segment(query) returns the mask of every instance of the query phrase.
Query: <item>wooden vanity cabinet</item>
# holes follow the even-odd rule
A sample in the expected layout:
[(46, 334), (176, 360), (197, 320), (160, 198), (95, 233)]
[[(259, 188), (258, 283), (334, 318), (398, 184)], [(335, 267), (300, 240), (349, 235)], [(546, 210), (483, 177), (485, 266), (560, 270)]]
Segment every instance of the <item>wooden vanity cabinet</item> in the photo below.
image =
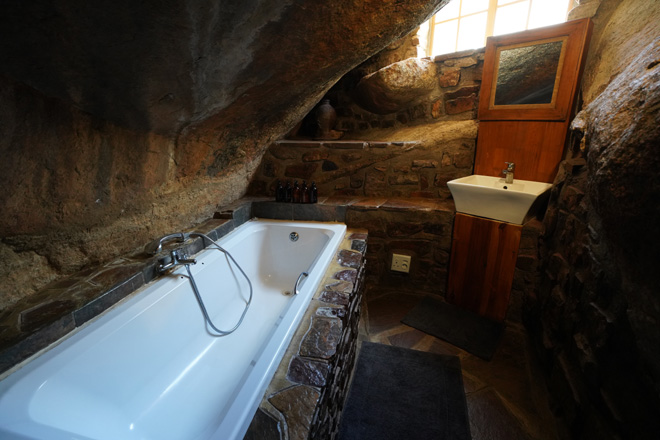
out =
[(503, 321), (506, 315), (521, 236), (522, 226), (473, 216), (460, 213), (456, 213), (454, 224), (448, 283), (447, 301), (458, 306), (494, 320)]

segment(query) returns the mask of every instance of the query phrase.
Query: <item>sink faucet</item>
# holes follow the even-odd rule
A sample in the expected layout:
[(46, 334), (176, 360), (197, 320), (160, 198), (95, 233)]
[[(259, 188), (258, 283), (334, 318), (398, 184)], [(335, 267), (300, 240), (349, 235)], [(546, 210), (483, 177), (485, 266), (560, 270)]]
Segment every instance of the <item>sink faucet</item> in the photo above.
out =
[(507, 164), (507, 169), (503, 170), (503, 174), (505, 175), (505, 183), (509, 184), (513, 183), (515, 163), (511, 162), (505, 162), (506, 166)]
[[(163, 257), (158, 259), (158, 264), (155, 269), (160, 273), (163, 273), (179, 265), (197, 264), (195, 259), (189, 259), (185, 253), (180, 249), (171, 250), (169, 255)], [(151, 255), (155, 255), (162, 251), (163, 244), (175, 240), (181, 243), (185, 242), (189, 238), (189, 234), (181, 232), (166, 235), (155, 240), (147, 244), (144, 249), (145, 253)]]

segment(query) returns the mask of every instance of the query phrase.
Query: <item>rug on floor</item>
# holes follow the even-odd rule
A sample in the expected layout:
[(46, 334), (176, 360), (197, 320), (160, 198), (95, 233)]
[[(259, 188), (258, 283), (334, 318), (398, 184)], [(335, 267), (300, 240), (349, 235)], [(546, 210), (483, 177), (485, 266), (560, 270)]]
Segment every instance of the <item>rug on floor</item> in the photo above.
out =
[(401, 322), (436, 337), (444, 340), (468, 352), (486, 360), (492, 359), (501, 338), (504, 328), (504, 324), (481, 316), (448, 303), (440, 299), (429, 296), (425, 296), (418, 305), (403, 318)]
[(363, 341), (348, 396), (342, 415), (339, 433), (339, 440), (398, 440), (405, 439), (428, 440), (470, 440), (471, 438), (459, 357), (442, 355)]

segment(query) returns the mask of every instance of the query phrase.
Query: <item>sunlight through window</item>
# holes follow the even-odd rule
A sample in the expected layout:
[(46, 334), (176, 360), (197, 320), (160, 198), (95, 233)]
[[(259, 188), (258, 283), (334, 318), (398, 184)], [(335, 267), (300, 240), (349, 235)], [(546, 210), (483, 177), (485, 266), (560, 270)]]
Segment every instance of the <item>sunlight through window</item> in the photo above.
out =
[(521, 31), (527, 29), (527, 19), (529, 7), (529, 1), (522, 1), (498, 7), (496, 11), (493, 35), (499, 35)]
[(484, 47), (488, 36), (507, 34), (524, 30), (536, 28), (564, 22), (572, 0), (452, 0), (433, 17), (420, 27), (420, 56), (432, 56), (464, 50)]
[(483, 46), (484, 42), (484, 36), (483, 29), (485, 29), (487, 21), (487, 12), (483, 12), (476, 14), (463, 17), (460, 21), (460, 26), (458, 32), (458, 39), (456, 47), (457, 51)]

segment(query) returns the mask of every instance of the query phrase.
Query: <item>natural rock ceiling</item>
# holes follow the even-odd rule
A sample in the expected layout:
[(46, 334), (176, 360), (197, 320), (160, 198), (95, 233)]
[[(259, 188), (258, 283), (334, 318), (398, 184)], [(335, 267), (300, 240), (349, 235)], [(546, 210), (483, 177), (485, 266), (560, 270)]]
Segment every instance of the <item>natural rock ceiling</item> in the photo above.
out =
[(140, 247), (157, 235), (186, 227), (210, 217), (215, 209), (245, 194), (251, 173), (270, 142), (286, 133), (309, 112), (335, 82), (347, 72), (414, 29), (448, 0), (191, 0), (140, 1), (34, 0), (2, 2), (0, 17), (0, 158), (0, 209), (0, 259), (6, 263), (0, 270), (0, 279), (9, 280), (6, 290), (0, 293), (0, 306), (30, 293), (58, 277)]
[(448, 0), (333, 0), (320, 2), (313, 0), (173, 0), (157, 3), (123, 0), (101, 3), (82, 0), (11, 2), (3, 5), (0, 56), (1, 73), (28, 84), (50, 96), (60, 98), (89, 113), (130, 128), (164, 134), (174, 134), (211, 118), (225, 130), (239, 131), (284, 119), (294, 120), (311, 107), (336, 80), (349, 70), (393, 41), (409, 32)]

